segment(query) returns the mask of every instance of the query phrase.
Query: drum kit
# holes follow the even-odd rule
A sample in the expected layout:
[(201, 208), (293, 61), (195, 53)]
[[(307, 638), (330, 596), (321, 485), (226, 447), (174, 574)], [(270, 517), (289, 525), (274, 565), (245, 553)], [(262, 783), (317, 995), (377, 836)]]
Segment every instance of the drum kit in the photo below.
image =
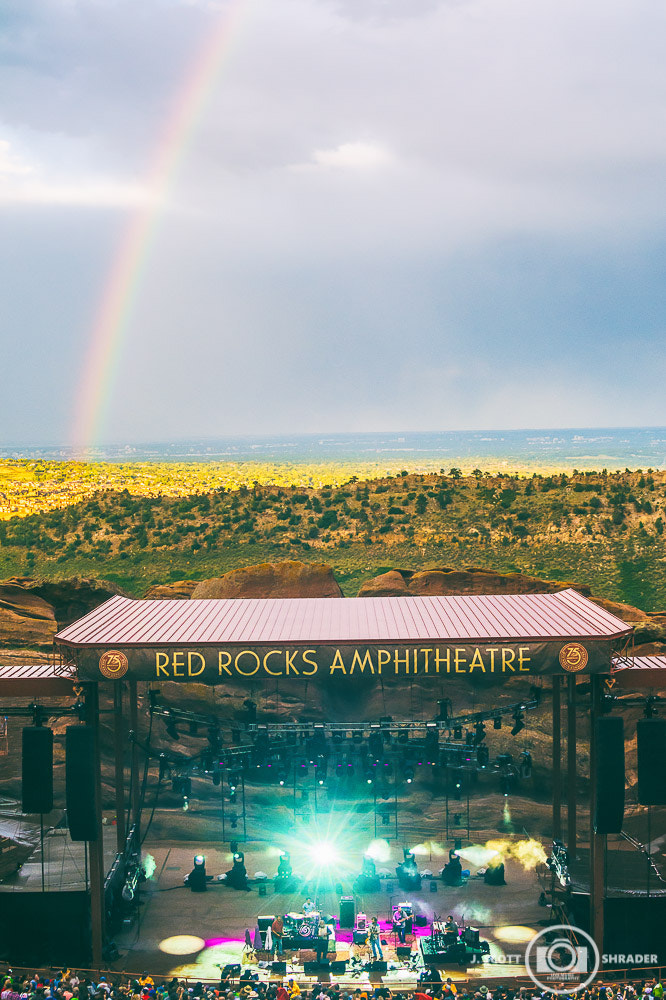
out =
[(317, 938), (320, 919), (320, 913), (317, 911), (313, 911), (308, 914), (293, 912), (287, 913), (284, 918), (285, 937), (306, 942), (312, 941)]

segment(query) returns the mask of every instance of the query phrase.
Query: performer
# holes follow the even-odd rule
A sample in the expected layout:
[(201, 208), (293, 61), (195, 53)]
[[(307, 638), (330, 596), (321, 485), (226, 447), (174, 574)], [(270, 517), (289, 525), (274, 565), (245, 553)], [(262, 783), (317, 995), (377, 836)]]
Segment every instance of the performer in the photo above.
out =
[(320, 963), (326, 956), (328, 951), (328, 938), (329, 930), (324, 920), (320, 918), (317, 930), (317, 935), (315, 943), (315, 948), (317, 955), (317, 959)]
[(373, 959), (383, 960), (383, 954), (381, 946), (381, 933), (377, 917), (373, 916), (369, 930), (369, 940)]
[(452, 915), (448, 915), (445, 925), (445, 930), (447, 934), (454, 935), (457, 941), (459, 929), (457, 924)]
[(406, 927), (409, 917), (405, 910), (399, 906), (393, 915), (393, 929), (397, 932), (398, 938), (401, 944), (405, 944), (406, 936)]
[(284, 927), (282, 915), (278, 915), (272, 922), (271, 927), (272, 936), (275, 953), (281, 955), (283, 948)]
[(309, 897), (306, 898), (303, 904), (302, 911), (306, 916), (310, 915), (315, 909), (315, 905)]

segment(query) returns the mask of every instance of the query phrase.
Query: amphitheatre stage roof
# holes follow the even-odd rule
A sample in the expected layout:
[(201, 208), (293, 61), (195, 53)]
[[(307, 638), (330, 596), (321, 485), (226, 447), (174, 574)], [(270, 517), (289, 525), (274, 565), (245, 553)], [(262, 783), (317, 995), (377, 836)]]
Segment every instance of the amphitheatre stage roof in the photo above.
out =
[(128, 673), (143, 680), (182, 679), (214, 684), (257, 676), (298, 678), (379, 674), (385, 677), (410, 674), (539, 673), (611, 672), (611, 654), (625, 644), (633, 628), (572, 589), (550, 594), (480, 595), (357, 598), (137, 600), (116, 596), (57, 634), (56, 642), (64, 656), (76, 663), (81, 679), (118, 679)]

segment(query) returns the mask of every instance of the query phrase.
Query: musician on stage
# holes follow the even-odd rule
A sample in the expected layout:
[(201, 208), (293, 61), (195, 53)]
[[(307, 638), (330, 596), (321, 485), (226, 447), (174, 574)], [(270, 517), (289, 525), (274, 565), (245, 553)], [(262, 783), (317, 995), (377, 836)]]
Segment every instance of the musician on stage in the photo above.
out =
[(454, 936), (457, 941), (459, 929), (457, 924), (452, 915), (448, 915), (445, 925), (445, 929), (446, 933)]
[(409, 916), (403, 908), (398, 907), (393, 916), (393, 929), (397, 932), (398, 938), (401, 944), (405, 944), (406, 936), (406, 926)]
[(284, 927), (282, 915), (278, 915), (273, 921), (271, 925), (271, 930), (273, 945), (276, 954), (282, 954), (283, 947)]
[(368, 935), (373, 959), (383, 960), (383, 954), (381, 946), (381, 932), (376, 915), (374, 916), (371, 922)]
[(304, 900), (302, 911), (306, 917), (310, 914), (315, 911), (315, 905), (310, 898), (311, 897), (306, 897), (305, 902)]

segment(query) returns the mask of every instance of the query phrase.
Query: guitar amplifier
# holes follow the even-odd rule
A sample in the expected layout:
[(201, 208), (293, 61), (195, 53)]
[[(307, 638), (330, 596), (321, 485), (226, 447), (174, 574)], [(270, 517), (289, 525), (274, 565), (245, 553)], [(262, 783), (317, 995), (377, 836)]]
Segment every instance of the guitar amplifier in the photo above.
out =
[(368, 935), (366, 931), (354, 930), (353, 933), (353, 944), (365, 944)]

